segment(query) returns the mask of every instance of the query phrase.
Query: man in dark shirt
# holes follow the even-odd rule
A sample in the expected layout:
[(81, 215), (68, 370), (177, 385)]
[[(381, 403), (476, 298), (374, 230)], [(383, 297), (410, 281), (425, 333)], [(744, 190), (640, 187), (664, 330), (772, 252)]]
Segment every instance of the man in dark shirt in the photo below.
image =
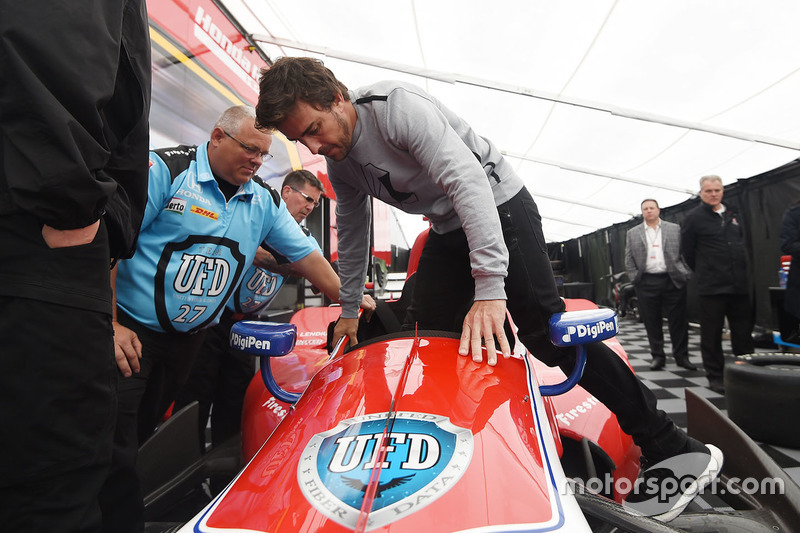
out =
[(110, 276), (111, 261), (131, 255), (146, 202), (151, 62), (145, 3), (141, 0), (68, 2), (1, 0), (0, 5), (0, 268), (0, 423), (4, 431), (0, 449), (0, 529), (13, 532), (71, 531), (100, 531), (98, 495), (109, 466), (115, 417), (116, 393)]
[(730, 329), (732, 350), (735, 355), (749, 354), (755, 349), (752, 337), (753, 318), (744, 234), (739, 216), (735, 211), (722, 203), (723, 187), (720, 177), (712, 175), (700, 179), (700, 196), (702, 203), (688, 214), (682, 225), (681, 244), (682, 253), (689, 267), (694, 270), (700, 304), (701, 348), (702, 361), (712, 390), (724, 393), (723, 374), (724, 360), (721, 341), (724, 321), (727, 316)]

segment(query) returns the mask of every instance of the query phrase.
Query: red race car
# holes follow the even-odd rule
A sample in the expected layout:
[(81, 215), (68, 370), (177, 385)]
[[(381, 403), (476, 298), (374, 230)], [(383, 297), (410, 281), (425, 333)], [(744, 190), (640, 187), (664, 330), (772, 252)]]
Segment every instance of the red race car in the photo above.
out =
[[(604, 339), (625, 360), (626, 355), (616, 340), (616, 315), (583, 300), (570, 300), (567, 311), (551, 320), (551, 338), (556, 344), (578, 346), (578, 363), (571, 377), (544, 365), (522, 349), (493, 367), (457, 355), (458, 335), (446, 332), (397, 332), (364, 341), (346, 351), (342, 342), (329, 355), (325, 347), (325, 331), (339, 309), (309, 308), (297, 313), (290, 324), (242, 322), (232, 328), (231, 346), (262, 356), (262, 371), (248, 389), (243, 420), (243, 453), (247, 466), (206, 508), (182, 528), (181, 532), (333, 532), (356, 531), (426, 532), (597, 531), (743, 531), (788, 531), (798, 523), (797, 486), (784, 478), (783, 494), (738, 498), (737, 513), (723, 514), (701, 510), (687, 511), (668, 525), (648, 517), (648, 508), (624, 503), (639, 473), (639, 451), (607, 408), (577, 385), (585, 355), (579, 345)], [(690, 396), (690, 425), (702, 426), (703, 438), (729, 451), (725, 484), (744, 463), (750, 475), (780, 476), (782, 471), (705, 399)], [(672, 466), (680, 483), (679, 465)]]
[[(290, 324), (239, 322), (231, 331), (231, 346), (261, 356), (261, 373), (253, 378), (245, 398), (241, 450), (223, 447), (201, 456), (198, 446), (196, 416), (190, 406), (173, 416), (140, 451), (140, 469), (146, 490), (145, 505), (152, 516), (174, 504), (197, 480), (223, 472), (238, 471), (233, 480), (196, 516), (183, 526), (168, 526), (171, 532), (423, 532), (620, 531), (643, 532), (674, 531), (792, 531), (800, 522), (800, 489), (761, 449), (709, 402), (687, 390), (689, 434), (724, 450), (726, 458), (720, 481), (708, 486), (728, 513), (693, 504), (668, 524), (649, 518), (681, 494), (676, 485), (695, 481), (681, 473), (681, 461), (653, 466), (670, 470), (652, 501), (625, 502), (639, 475), (639, 451), (604, 405), (578, 385), (585, 356), (582, 343), (604, 341), (627, 363), (627, 356), (615, 337), (618, 323), (614, 312), (584, 300), (567, 300), (567, 312), (553, 317), (550, 326), (551, 340), (558, 345), (576, 346), (577, 363), (571, 377), (544, 365), (517, 343), (514, 356), (492, 367), (458, 355), (458, 334), (439, 331), (395, 331), (398, 321), (385, 313), (402, 314), (402, 300), (381, 306), (375, 317), (391, 332), (374, 337), (358, 334), (362, 342), (346, 350), (342, 341), (328, 353), (327, 330), (340, 313), (339, 308), (307, 308), (295, 313)], [(772, 481), (748, 491), (747, 480)]]

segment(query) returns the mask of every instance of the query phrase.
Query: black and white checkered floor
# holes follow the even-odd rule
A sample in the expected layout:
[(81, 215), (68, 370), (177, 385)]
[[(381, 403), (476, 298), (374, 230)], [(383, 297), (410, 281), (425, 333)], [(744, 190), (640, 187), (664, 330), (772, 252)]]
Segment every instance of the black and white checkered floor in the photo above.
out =
[[(666, 412), (677, 425), (685, 429), (687, 424), (687, 418), (684, 396), (686, 387), (706, 398), (723, 412), (726, 412), (726, 402), (724, 396), (709, 389), (708, 382), (702, 369), (699, 344), (699, 330), (690, 327), (689, 346), (690, 360), (698, 367), (698, 371), (690, 371), (677, 366), (673, 358), (668, 357), (666, 366), (662, 370), (653, 371), (649, 368), (651, 357), (644, 325), (631, 319), (621, 319), (618, 339), (625, 349), (632, 367), (641, 380), (655, 395), (658, 400), (658, 407)], [(800, 450), (761, 444), (762, 448), (800, 485)], [(723, 339), (723, 348), (726, 355), (731, 353), (729, 341)], [(669, 353), (668, 333), (664, 327), (667, 344), (667, 353)], [(770, 351), (757, 348), (757, 352)]]

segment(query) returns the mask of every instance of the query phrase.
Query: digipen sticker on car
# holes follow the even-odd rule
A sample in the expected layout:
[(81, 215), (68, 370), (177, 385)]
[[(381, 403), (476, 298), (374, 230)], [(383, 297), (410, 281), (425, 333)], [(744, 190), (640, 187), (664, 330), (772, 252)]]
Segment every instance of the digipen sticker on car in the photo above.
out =
[[(368, 530), (383, 526), (410, 514), (433, 502), (455, 485), (466, 470), (471, 460), (474, 446), (472, 433), (467, 429), (456, 426), (445, 417), (426, 413), (398, 412), (395, 417), (386, 445), (386, 455), (381, 470), (367, 526)], [(306, 498), (319, 511), (345, 527), (353, 527), (357, 521), (371, 474), (380, 453), (379, 443), (383, 433), (388, 412), (355, 417), (341, 422), (335, 428), (318, 434), (310, 439), (303, 452), (298, 468), (298, 482)]]

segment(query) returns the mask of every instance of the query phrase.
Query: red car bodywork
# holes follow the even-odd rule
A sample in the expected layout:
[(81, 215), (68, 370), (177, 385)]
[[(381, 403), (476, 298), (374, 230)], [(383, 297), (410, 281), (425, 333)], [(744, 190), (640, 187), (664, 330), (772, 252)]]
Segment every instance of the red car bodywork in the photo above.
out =
[[(256, 375), (246, 395), (243, 423), (243, 445), (248, 467), (196, 521), (192, 531), (409, 531), (460, 531), (483, 527), (526, 524), (531, 531), (585, 530), (584, 519), (571, 497), (562, 493), (565, 479), (559, 463), (563, 439), (587, 439), (599, 445), (617, 466), (614, 477), (636, 478), (639, 450), (619, 428), (614, 415), (579, 386), (557, 397), (539, 397), (538, 385), (564, 381), (562, 371), (547, 367), (525, 352), (491, 367), (457, 355), (458, 339), (424, 335), (377, 340), (330, 359), (324, 347), (327, 324), (338, 316), (338, 309), (310, 308), (298, 312), (292, 320), (298, 327), (298, 344), (290, 355), (271, 359), (277, 382), (292, 391), (306, 391), (293, 407), (275, 399)], [(455, 442), (470, 441), (462, 449), (452, 449), (449, 462), (436, 472), (405, 470), (399, 473), (386, 470), (418, 461), (422, 465), (439, 446), (430, 435), (446, 440), (451, 433)], [(376, 442), (389, 418), (395, 426), (387, 431), (389, 455), (381, 463)], [(324, 478), (322, 464), (337, 464), (337, 479)], [(595, 307), (588, 301), (570, 301), (570, 311)], [(384, 466), (380, 479), (369, 480), (377, 464)], [(609, 343), (625, 358), (620, 345), (613, 339)], [(344, 443), (350, 445), (345, 452), (334, 451)]]

